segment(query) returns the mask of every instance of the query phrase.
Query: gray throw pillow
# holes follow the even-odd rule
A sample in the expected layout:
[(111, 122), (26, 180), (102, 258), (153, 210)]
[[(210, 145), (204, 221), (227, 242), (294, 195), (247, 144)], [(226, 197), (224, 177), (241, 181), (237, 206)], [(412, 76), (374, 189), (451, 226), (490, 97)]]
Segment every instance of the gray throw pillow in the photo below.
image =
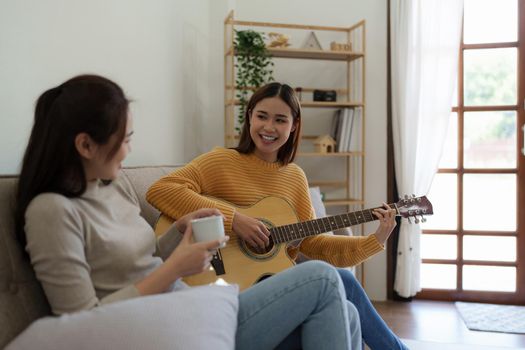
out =
[(36, 321), (6, 347), (6, 350), (34, 349), (47, 350), (61, 350), (72, 349), (77, 350), (100, 349), (122, 350), (135, 349), (203, 349), (226, 350), (234, 349), (238, 306), (238, 289), (236, 285), (224, 286), (215, 285), (190, 288), (185, 290), (150, 296), (136, 298), (101, 306), (91, 310), (54, 317), (47, 317)]

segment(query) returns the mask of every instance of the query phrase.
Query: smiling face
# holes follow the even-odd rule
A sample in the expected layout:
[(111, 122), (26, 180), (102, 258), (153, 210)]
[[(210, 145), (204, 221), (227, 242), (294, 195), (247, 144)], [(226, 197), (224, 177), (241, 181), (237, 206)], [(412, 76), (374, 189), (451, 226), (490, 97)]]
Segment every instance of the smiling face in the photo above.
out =
[(294, 122), (291, 109), (280, 97), (269, 97), (258, 102), (250, 113), (250, 135), (255, 145), (254, 154), (259, 158), (268, 162), (276, 162), (279, 150), (286, 142), (295, 128)]

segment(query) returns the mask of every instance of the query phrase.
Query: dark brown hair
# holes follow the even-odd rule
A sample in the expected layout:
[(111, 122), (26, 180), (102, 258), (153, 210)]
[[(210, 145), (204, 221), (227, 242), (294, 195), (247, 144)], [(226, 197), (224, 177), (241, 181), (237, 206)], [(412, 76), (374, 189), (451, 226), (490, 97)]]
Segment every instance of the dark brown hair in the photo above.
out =
[(33, 126), (23, 160), (18, 184), (15, 220), (16, 229), (19, 240), (25, 246), (25, 212), (32, 199), (43, 192), (53, 192), (69, 197), (75, 197), (84, 193), (87, 183), (81, 158), (75, 146), (75, 138), (80, 133), (86, 133), (99, 145), (108, 144), (111, 136), (116, 135), (117, 139), (107, 156), (109, 160), (115, 155), (125, 137), (129, 101), (125, 96), (123, 91), (117, 84), (106, 78), (94, 75), (82, 75), (73, 78), (58, 86), (45, 91), (38, 99), (36, 103)]
[(253, 152), (255, 148), (255, 144), (250, 135), (250, 116), (258, 102), (266, 98), (278, 97), (290, 107), (292, 114), (295, 130), (291, 132), (289, 137), (285, 144), (279, 149), (277, 158), (284, 166), (294, 161), (296, 155), (301, 133), (301, 109), (299, 101), (294, 91), (289, 85), (274, 82), (266, 85), (256, 90), (250, 99), (246, 107), (243, 126), (241, 132), (239, 143), (235, 149), (239, 152), (244, 154), (248, 154)]

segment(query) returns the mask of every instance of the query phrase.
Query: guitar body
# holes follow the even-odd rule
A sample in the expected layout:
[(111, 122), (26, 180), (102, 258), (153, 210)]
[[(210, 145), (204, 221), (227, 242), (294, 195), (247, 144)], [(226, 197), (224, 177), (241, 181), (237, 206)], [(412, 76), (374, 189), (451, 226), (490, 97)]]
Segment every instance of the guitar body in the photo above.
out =
[[(241, 291), (265, 278), (293, 266), (294, 262), (287, 253), (286, 244), (273, 244), (265, 251), (255, 251), (232, 232), (226, 247), (220, 249), (219, 254), (224, 265), (225, 274), (217, 275), (213, 268), (200, 274), (183, 278), (184, 282), (193, 286), (214, 283), (222, 280), (231, 284), (238, 284)], [(249, 207), (236, 207), (236, 210), (243, 214), (260, 220), (269, 228), (298, 222), (295, 212), (285, 199), (274, 197), (267, 197)], [(162, 215), (156, 225), (155, 230), (157, 234), (166, 232), (173, 222), (169, 217)]]

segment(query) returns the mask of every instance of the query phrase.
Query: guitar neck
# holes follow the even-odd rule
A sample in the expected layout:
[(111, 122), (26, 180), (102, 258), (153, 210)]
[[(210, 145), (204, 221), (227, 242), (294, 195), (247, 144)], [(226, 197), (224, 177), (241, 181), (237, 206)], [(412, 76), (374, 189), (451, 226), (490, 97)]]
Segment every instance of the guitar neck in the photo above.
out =
[[(372, 213), (376, 208), (369, 209), (315, 219), (307, 221), (286, 225), (274, 227), (270, 229), (271, 235), (275, 243), (284, 243), (328, 232), (335, 230), (344, 228), (373, 221), (379, 219)], [(389, 207), (397, 210), (395, 204), (389, 204)]]

